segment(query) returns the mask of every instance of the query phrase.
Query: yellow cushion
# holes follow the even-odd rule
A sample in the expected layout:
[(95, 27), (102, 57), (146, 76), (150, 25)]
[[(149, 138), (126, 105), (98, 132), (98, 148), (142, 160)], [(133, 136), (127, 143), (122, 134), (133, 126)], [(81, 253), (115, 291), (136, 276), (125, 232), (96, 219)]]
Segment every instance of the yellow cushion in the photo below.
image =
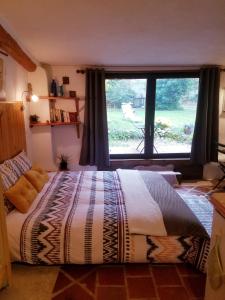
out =
[(27, 171), (24, 175), (28, 181), (32, 184), (37, 191), (40, 192), (45, 184), (48, 180), (49, 179), (47, 174), (45, 173), (41, 173), (36, 170), (30, 169), (32, 170)]
[(17, 182), (16, 183), (16, 184), (9, 188), (4, 194), (7, 198), (20, 212), (25, 213), (27, 212), (30, 206), (37, 195), (37, 192), (30, 182), (23, 176), (21, 176)]
[(37, 165), (33, 165), (32, 168), (32, 170), (34, 170), (38, 172), (43, 175), (44, 175), (45, 180), (46, 178), (46, 183), (48, 181), (49, 177), (47, 172), (43, 169)]

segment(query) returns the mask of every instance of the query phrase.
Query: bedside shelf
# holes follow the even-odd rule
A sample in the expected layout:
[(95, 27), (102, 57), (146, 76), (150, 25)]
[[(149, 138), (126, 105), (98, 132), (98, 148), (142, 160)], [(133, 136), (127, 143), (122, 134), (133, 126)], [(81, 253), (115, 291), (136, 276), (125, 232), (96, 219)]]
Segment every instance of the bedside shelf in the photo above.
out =
[(52, 127), (57, 126), (61, 126), (76, 125), (77, 127), (77, 134), (78, 138), (80, 138), (79, 127), (79, 125), (82, 123), (79, 121), (75, 122), (46, 122), (30, 123), (30, 128), (37, 127), (50, 126)]
[[(79, 139), (80, 137), (80, 127), (79, 127), (81, 123), (80, 121), (75, 121), (73, 122), (42, 122), (34, 123), (30, 122), (30, 128), (36, 127), (51, 126), (51, 127), (58, 126), (63, 126), (74, 125), (76, 126), (77, 136)], [(50, 96), (39, 96), (39, 99), (42, 100), (47, 100), (49, 101), (50, 109), (51, 111), (51, 108), (55, 108), (55, 102), (58, 100), (70, 100), (75, 101), (75, 107), (77, 115), (77, 118), (79, 118), (79, 100), (81, 100), (77, 97), (70, 97), (62, 96), (58, 97)]]

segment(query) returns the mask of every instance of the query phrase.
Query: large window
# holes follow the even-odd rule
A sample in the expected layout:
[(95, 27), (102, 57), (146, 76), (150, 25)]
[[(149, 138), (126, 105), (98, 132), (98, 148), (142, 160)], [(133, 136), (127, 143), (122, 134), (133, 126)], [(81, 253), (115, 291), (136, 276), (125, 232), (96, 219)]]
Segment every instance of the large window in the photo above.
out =
[(125, 157), (129, 158), (136, 157), (187, 157), (190, 155), (193, 133), (195, 122), (198, 93), (199, 78), (198, 73), (192, 73), (146, 74), (117, 74), (108, 74), (106, 81), (106, 91), (109, 149), (111, 157)]

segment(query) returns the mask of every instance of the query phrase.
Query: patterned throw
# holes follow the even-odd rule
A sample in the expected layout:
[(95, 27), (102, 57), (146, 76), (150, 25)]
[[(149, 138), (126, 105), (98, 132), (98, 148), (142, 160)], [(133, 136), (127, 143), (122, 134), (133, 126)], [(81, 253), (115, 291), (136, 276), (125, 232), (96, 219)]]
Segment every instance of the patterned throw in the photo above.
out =
[(130, 235), (129, 232), (126, 208), (119, 178), (117, 172), (90, 172), (62, 172), (54, 174), (49, 182), (38, 197), (28, 213), (23, 215), (15, 211), (9, 214), (7, 218), (9, 237), (9, 241), (13, 259), (32, 264), (86, 264), (136, 262), (169, 263), (190, 262), (199, 269), (203, 271), (209, 248), (209, 240), (208, 236), (177, 235), (162, 237), (156, 237), (140, 235)]

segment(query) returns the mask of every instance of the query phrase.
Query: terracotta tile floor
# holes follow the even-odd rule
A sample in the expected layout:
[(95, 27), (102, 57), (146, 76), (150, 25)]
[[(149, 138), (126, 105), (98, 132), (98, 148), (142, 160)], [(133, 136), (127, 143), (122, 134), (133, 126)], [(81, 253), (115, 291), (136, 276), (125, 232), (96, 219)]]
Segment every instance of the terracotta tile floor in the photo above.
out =
[[(195, 270), (188, 265), (180, 264), (160, 265), (138, 264), (128, 264), (126, 265), (70, 265), (61, 267), (55, 285), (52, 296), (53, 300), (135, 300), (203, 300), (205, 287), (205, 275)], [(201, 182), (197, 184), (187, 183), (182, 184), (178, 189), (180, 194), (185, 193), (192, 195), (204, 196), (211, 188), (209, 184)]]
[(53, 300), (87, 300), (91, 299), (100, 300), (126, 300), (137, 299), (142, 300), (146, 299), (165, 300), (199, 300), (204, 298), (205, 280), (205, 275), (195, 270), (187, 265), (180, 265), (178, 264), (166, 265), (132, 264), (134, 265), (93, 265), (83, 269), (84, 266), (71, 265), (62, 267), (59, 273), (53, 292)]

